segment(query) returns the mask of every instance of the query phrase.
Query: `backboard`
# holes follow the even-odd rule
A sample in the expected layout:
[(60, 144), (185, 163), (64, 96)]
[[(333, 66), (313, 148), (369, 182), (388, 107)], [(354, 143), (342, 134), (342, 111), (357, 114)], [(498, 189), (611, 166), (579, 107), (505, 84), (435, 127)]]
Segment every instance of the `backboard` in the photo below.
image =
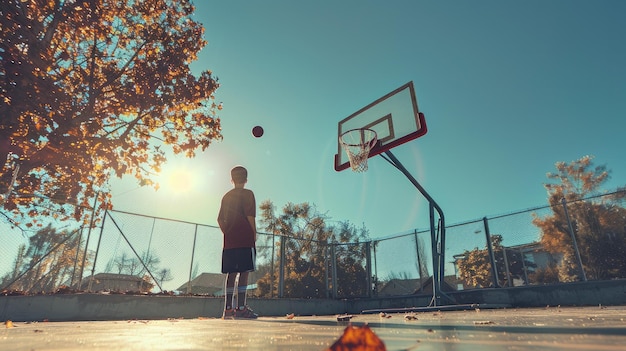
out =
[(336, 171), (341, 171), (351, 167), (348, 157), (338, 138), (345, 132), (352, 129), (365, 128), (375, 130), (379, 142), (370, 150), (368, 157), (372, 157), (395, 147), (424, 135), (427, 131), (424, 116), (418, 109), (413, 82), (409, 82), (359, 110), (338, 123), (337, 145), (337, 153), (335, 157), (334, 167)]

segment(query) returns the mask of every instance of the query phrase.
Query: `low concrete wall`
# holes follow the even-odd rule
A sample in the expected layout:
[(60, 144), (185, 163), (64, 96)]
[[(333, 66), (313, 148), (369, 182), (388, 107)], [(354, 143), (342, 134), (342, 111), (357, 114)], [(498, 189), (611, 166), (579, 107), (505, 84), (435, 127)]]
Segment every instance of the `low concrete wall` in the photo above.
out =
[(574, 282), (572, 283), (537, 286), (527, 286), (511, 288), (500, 288), (480, 289), (450, 294), (460, 303), (475, 303), (504, 304), (516, 307), (539, 307), (563, 305), (562, 306), (610, 305), (626, 305), (626, 280), (612, 280), (608, 281)]
[[(0, 296), (0, 321), (8, 320), (17, 321), (71, 321), (104, 320), (160, 319), (177, 318), (221, 317), (224, 303), (224, 298), (177, 296), (147, 296), (125, 295), (83, 294), (58, 294), (54, 295), (16, 296)], [(254, 299), (250, 298), (248, 302), (255, 311), (264, 316), (277, 316), (293, 313), (297, 315), (329, 315), (346, 312), (346, 301), (338, 300), (288, 299)]]
[[(178, 318), (221, 317), (224, 298), (176, 296), (145, 296), (89, 294), (52, 295), (18, 296), (0, 296), (0, 321), (8, 320), (19, 321), (67, 321), (157, 319)], [(497, 306), (526, 307), (603, 305), (626, 305), (626, 279), (613, 281), (585, 282), (540, 286), (472, 290), (449, 293), (457, 304), (473, 304)], [(289, 313), (300, 315), (330, 315), (344, 313), (358, 314), (365, 310), (421, 307), (430, 305), (431, 295), (345, 300), (309, 299), (249, 299), (250, 306), (262, 316), (283, 316)]]
[[(539, 286), (528, 286), (509, 288), (492, 288), (450, 292), (448, 295), (453, 301), (441, 300), (441, 305), (448, 304), (469, 305), (474, 304), (491, 306), (514, 307), (536, 307), (555, 306), (626, 305), (626, 280), (579, 282)], [(347, 309), (353, 313), (366, 310), (389, 309), (428, 306), (433, 296), (416, 296), (395, 297), (383, 299), (358, 299), (348, 301)]]
[(44, 320), (55, 321), (108, 320), (143, 319), (163, 319), (170, 318), (207, 316), (218, 313), (219, 308), (216, 299), (186, 297), (182, 298), (167, 296), (102, 295), (98, 294), (57, 294), (55, 295), (18, 296), (7, 296), (0, 298), (0, 319), (9, 319), (15, 321), (40, 321)]

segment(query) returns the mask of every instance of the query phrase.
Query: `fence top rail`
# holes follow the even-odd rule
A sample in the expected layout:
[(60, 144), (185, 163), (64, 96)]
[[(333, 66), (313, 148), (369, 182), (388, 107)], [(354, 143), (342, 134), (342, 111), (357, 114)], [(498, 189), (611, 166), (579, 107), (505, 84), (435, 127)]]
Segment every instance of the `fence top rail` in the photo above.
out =
[(131, 215), (136, 216), (156, 219), (161, 220), (168, 221), (185, 224), (189, 224), (207, 227), (214, 228), (219, 228), (219, 226), (215, 225), (204, 224), (200, 223), (181, 220), (174, 219), (170, 218), (160, 217), (149, 215), (141, 214), (130, 212), (118, 210), (107, 210), (107, 212), (115, 212), (123, 214)]
[[(553, 206), (549, 204), (545, 205), (528, 208), (502, 214), (484, 217), (488, 220), (497, 219), (505, 217), (517, 215), (523, 213), (546, 209)], [(574, 200), (570, 200), (566, 202), (567, 204), (590, 200), (592, 199), (615, 195), (623, 193), (626, 193), (626, 189), (620, 189), (613, 191), (605, 193), (592, 195)], [(476, 223), (483, 221), (483, 217), (479, 219), (475, 219), (449, 225), (446, 226), (446, 228), (451, 228)]]
[[(507, 213), (470, 220), (453, 224), (446, 225), (446, 228), (453, 228), (481, 222), (485, 220), (492, 220), (534, 211), (543, 210), (552, 207), (552, 205), (547, 205), (537, 206)], [(106, 211), (145, 217), (174, 222), (201, 226), (218, 229), (219, 226), (186, 221), (140, 214), (118, 210), (108, 210)], [(400, 238), (418, 234), (428, 233), (431, 229), (415, 229), (410, 231), (394, 234), (387, 236), (370, 240), (368, 242), (378, 242)], [(626, 188), (618, 188), (616, 190), (600, 194), (596, 194), (583, 198), (567, 201), (568, 204), (608, 196), (617, 195), (622, 193), (626, 193)], [(303, 239), (292, 235), (282, 234), (274, 234), (265, 232), (257, 231), (260, 235), (284, 237), (291, 239)], [(352, 243), (334, 243), (341, 245), (348, 245), (359, 244), (362, 242), (356, 242)], [(327, 244), (332, 244), (327, 242), (315, 240), (312, 240), (313, 242)]]

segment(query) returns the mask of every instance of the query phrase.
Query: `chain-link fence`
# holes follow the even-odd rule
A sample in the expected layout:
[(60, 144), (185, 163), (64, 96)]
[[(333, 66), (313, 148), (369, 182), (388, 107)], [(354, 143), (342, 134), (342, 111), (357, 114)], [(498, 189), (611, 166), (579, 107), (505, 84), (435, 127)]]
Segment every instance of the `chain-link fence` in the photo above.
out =
[(458, 289), (468, 289), (488, 287), (507, 287), (561, 283), (576, 281), (616, 279), (626, 278), (626, 209), (624, 205), (625, 190), (617, 191), (582, 199), (558, 201), (550, 205), (484, 219), (453, 226), (447, 230), (446, 258), (448, 262), (445, 275), (448, 281), (456, 280)]
[[(51, 222), (32, 230), (12, 222), (5, 215), (0, 223), (0, 289), (6, 293), (47, 293), (63, 291), (82, 291), (118, 293), (144, 293), (222, 295), (224, 280), (221, 270), (222, 233), (218, 227), (108, 210), (97, 226), (90, 228), (81, 223)], [(626, 213), (623, 190), (600, 196), (550, 205), (448, 226), (445, 231), (443, 291), (558, 283), (587, 280), (626, 278)], [(326, 242), (304, 239), (296, 236), (259, 233), (257, 244), (257, 270), (251, 276), (251, 293), (265, 297), (343, 298), (429, 294), (433, 291), (433, 253), (440, 249), (432, 242), (430, 229), (415, 230), (369, 241), (354, 243)]]

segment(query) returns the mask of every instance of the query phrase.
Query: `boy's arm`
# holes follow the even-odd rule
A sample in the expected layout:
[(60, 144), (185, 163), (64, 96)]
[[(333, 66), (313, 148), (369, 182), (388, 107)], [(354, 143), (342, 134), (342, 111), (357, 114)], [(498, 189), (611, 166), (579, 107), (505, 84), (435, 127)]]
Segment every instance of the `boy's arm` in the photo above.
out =
[(220, 207), (218, 214), (217, 221), (219, 226), (222, 231), (224, 230), (225, 223), (223, 213), (223, 203)]
[(222, 231), (224, 230), (224, 224), (225, 224), (222, 218), (220, 217), (218, 217), (217, 221), (219, 226)]
[(247, 218), (253, 230), (254, 234), (254, 240), (256, 243), (256, 234), (257, 234), (255, 218), (254, 216), (247, 216)]

